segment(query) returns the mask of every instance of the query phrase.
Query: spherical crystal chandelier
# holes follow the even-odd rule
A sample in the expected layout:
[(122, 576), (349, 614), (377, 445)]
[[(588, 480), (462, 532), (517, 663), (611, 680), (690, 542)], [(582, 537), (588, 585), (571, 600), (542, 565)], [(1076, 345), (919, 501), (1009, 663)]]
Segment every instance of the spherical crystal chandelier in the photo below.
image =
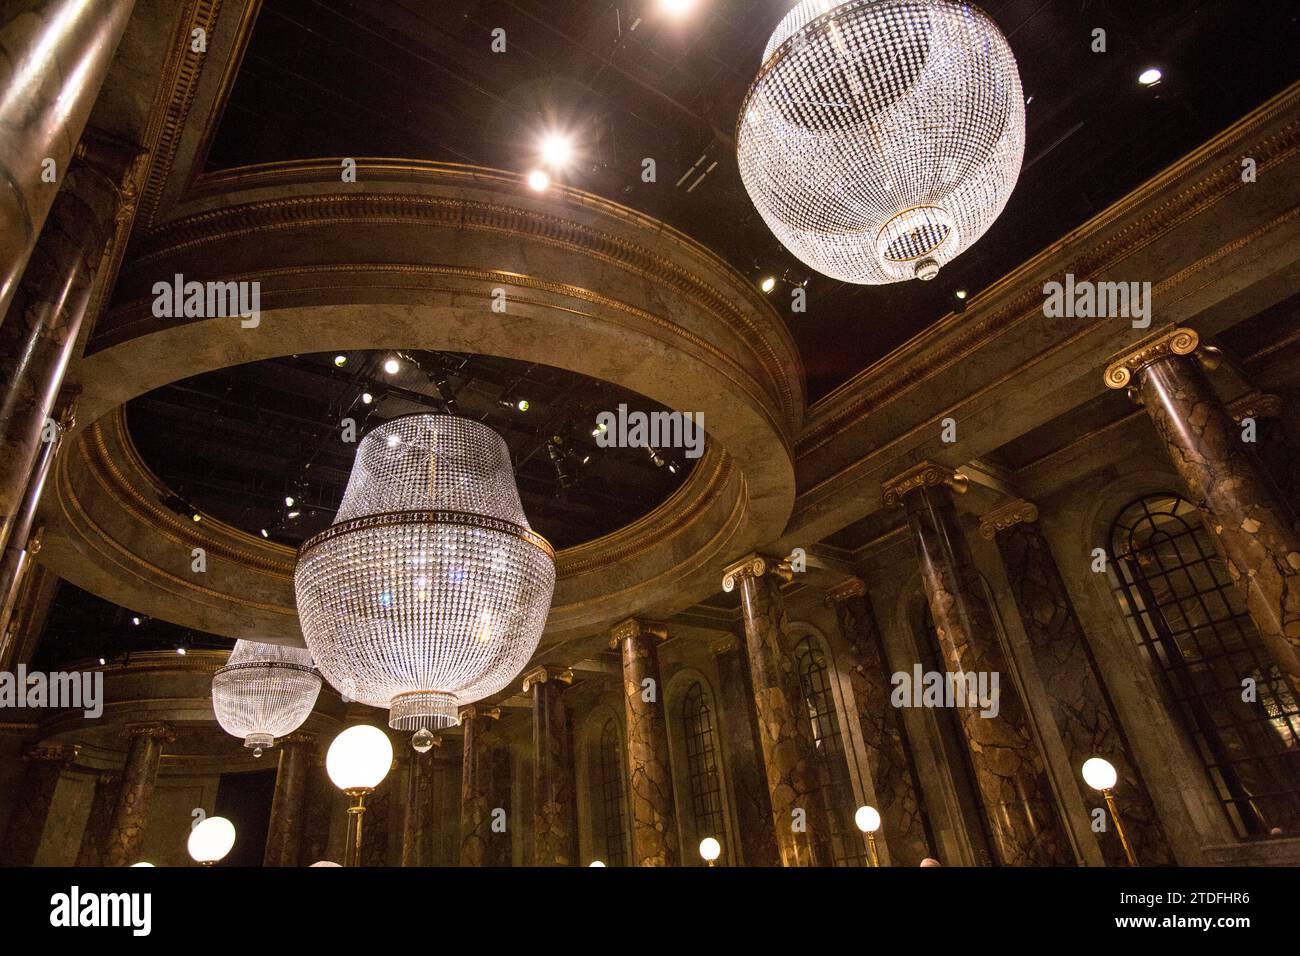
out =
[(307, 644), (326, 679), (347, 698), (389, 710), (389, 726), (403, 731), (436, 730), (457, 723), (459, 708), (503, 689), (523, 668), (536, 648), (548, 614), (555, 581), (553, 552), (546, 540), (531, 530), (521, 506), (506, 443), (482, 423), (454, 416), (419, 414), (392, 419), (361, 440), (352, 474), (333, 526), (305, 542), (299, 551), (295, 585), (300, 620)]
[(769, 41), (758, 76), (742, 106), (737, 133), (739, 168), (749, 195), (776, 237), (802, 261), (826, 275), (846, 282), (873, 284), (933, 278), (941, 267), (976, 242), (1001, 213), (1018, 178), (1024, 152), (1025, 116), (1021, 84), (1012, 50), (995, 23), (976, 6), (944, 0), (803, 0), (784, 18)]
[(253, 749), (255, 757), (274, 745), (275, 739), (291, 733), (303, 725), (315, 705), (321, 685), (321, 676), (312, 665), (311, 653), (306, 649), (239, 640), (230, 656), (227, 665), (214, 673), (212, 685), (212, 700), (218, 723), (226, 732), (244, 739), (246, 747)]

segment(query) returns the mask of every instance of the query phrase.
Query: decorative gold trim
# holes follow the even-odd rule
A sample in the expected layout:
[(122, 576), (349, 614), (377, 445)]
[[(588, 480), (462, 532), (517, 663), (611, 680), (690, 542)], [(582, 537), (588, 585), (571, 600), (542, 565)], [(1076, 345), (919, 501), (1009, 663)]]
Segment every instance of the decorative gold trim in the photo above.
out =
[(824, 603), (828, 607), (843, 603), (852, 598), (865, 596), (867, 592), (865, 582), (858, 577), (850, 577), (828, 589), (825, 596)]
[(537, 667), (525, 674), (522, 681), (523, 692), (527, 693), (533, 685), (546, 683), (550, 681), (566, 684), (571, 684), (574, 678), (572, 669), (545, 664)]
[(906, 471), (883, 482), (883, 502), (887, 507), (900, 503), (905, 495), (922, 488), (946, 485), (958, 493), (965, 491), (970, 481), (963, 475), (946, 466), (925, 460)]
[(1035, 503), (1018, 499), (1000, 506), (985, 514), (981, 519), (980, 534), (984, 539), (993, 540), (998, 533), (1022, 523), (1033, 523), (1038, 520), (1039, 511)]
[(174, 743), (177, 738), (174, 727), (170, 723), (154, 721), (127, 725), (121, 732), (121, 738), (126, 739), (133, 739), (137, 737), (146, 736), (166, 744)]
[(1110, 359), (1104, 374), (1104, 381), (1109, 389), (1126, 389), (1135, 375), (1155, 362), (1172, 357), (1188, 355), (1195, 352), (1199, 344), (1199, 336), (1193, 329), (1173, 326), (1158, 331), (1146, 337)]
[(670, 638), (667, 626), (661, 623), (647, 621), (637, 618), (629, 618), (613, 626), (610, 631), (609, 646), (614, 649), (619, 649), (625, 641), (647, 638), (653, 641), (662, 642)]
[(463, 526), (500, 532), (532, 545), (542, 551), (553, 561), (555, 554), (549, 542), (543, 537), (530, 529), (506, 520), (480, 514), (448, 510), (424, 510), (375, 513), (334, 524), (309, 538), (301, 546), (298, 553), (299, 561), (321, 545), (336, 538), (361, 531), (418, 524)]
[(782, 583), (789, 583), (793, 578), (793, 570), (788, 558), (779, 558), (753, 553), (727, 567), (724, 571), (722, 582), (723, 592), (730, 593), (743, 578), (760, 578), (766, 575), (773, 575)]

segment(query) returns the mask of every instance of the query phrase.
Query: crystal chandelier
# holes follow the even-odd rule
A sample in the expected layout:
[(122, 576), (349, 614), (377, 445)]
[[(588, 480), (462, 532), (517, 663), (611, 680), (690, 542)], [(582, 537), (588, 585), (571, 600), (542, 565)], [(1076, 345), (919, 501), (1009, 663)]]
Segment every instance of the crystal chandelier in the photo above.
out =
[(454, 416), (419, 414), (392, 419), (361, 440), (352, 474), (334, 524), (301, 545), (295, 576), (297, 602), (305, 640), (325, 678), (347, 698), (390, 710), (389, 726), (403, 731), (435, 730), (456, 724), (460, 707), (502, 690), (523, 668), (536, 648), (548, 614), (555, 578), (551, 545), (530, 529), (519, 499), (507, 446), (501, 437), (482, 423)]
[(244, 739), (246, 747), (253, 749), (257, 757), (277, 739), (297, 730), (305, 721), (315, 705), (321, 685), (321, 676), (312, 665), (310, 652), (304, 649), (239, 640), (225, 665), (214, 673), (212, 685), (213, 706), (219, 724), (228, 733)]
[(777, 238), (804, 263), (833, 278), (866, 285), (935, 277), (939, 268), (975, 243), (1001, 213), (1018, 178), (1024, 151), (1025, 127), (1024, 102), (1016, 62), (1007, 41), (993, 21), (976, 6), (944, 0), (803, 0), (783, 19), (769, 41), (759, 73), (741, 109), (737, 136), (739, 169), (750, 197)]

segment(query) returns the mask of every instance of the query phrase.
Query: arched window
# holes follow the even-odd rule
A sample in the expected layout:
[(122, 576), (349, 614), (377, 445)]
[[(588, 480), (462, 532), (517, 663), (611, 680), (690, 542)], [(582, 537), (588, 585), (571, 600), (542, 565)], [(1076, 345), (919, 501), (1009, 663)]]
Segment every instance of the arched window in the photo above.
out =
[(608, 866), (626, 866), (628, 861), (627, 831), (625, 806), (626, 792), (624, 781), (624, 765), (620, 730), (616, 721), (611, 717), (602, 728), (598, 751), (599, 766), (602, 833), (605, 854), (604, 859)]
[(813, 733), (823, 804), (831, 831), (830, 852), (835, 866), (865, 866), (866, 854), (864, 840), (853, 821), (857, 805), (850, 778), (829, 670), (821, 646), (809, 635), (800, 640), (794, 651), (795, 662)]
[(696, 681), (688, 689), (682, 701), (682, 723), (684, 734), (691, 803), (691, 839), (687, 858), (693, 858), (693, 848), (708, 835), (723, 840), (724, 822), (722, 808), (721, 780), (718, 764), (713, 716), (708, 697), (701, 683)]
[(1185, 725), (1229, 818), (1240, 836), (1294, 835), (1300, 831), (1300, 710), (1294, 696), (1268, 654), (1193, 504), (1174, 494), (1161, 494), (1142, 498), (1125, 507), (1112, 527), (1109, 576), (1125, 619)]

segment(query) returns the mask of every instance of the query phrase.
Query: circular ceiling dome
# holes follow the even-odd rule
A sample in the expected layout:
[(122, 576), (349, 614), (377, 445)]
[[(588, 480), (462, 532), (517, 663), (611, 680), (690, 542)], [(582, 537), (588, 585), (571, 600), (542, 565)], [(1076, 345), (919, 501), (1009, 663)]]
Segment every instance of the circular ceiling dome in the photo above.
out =
[(1024, 102), (1017, 66), (1008, 42), (993, 21), (977, 7), (943, 0), (804, 0), (781, 21), (767, 47), (761, 69), (742, 107), (737, 134), (739, 170), (752, 201), (777, 238), (805, 263), (832, 278), (860, 284), (885, 284), (913, 278), (927, 279), (980, 238), (1001, 213), (1019, 176), (1025, 144)]

